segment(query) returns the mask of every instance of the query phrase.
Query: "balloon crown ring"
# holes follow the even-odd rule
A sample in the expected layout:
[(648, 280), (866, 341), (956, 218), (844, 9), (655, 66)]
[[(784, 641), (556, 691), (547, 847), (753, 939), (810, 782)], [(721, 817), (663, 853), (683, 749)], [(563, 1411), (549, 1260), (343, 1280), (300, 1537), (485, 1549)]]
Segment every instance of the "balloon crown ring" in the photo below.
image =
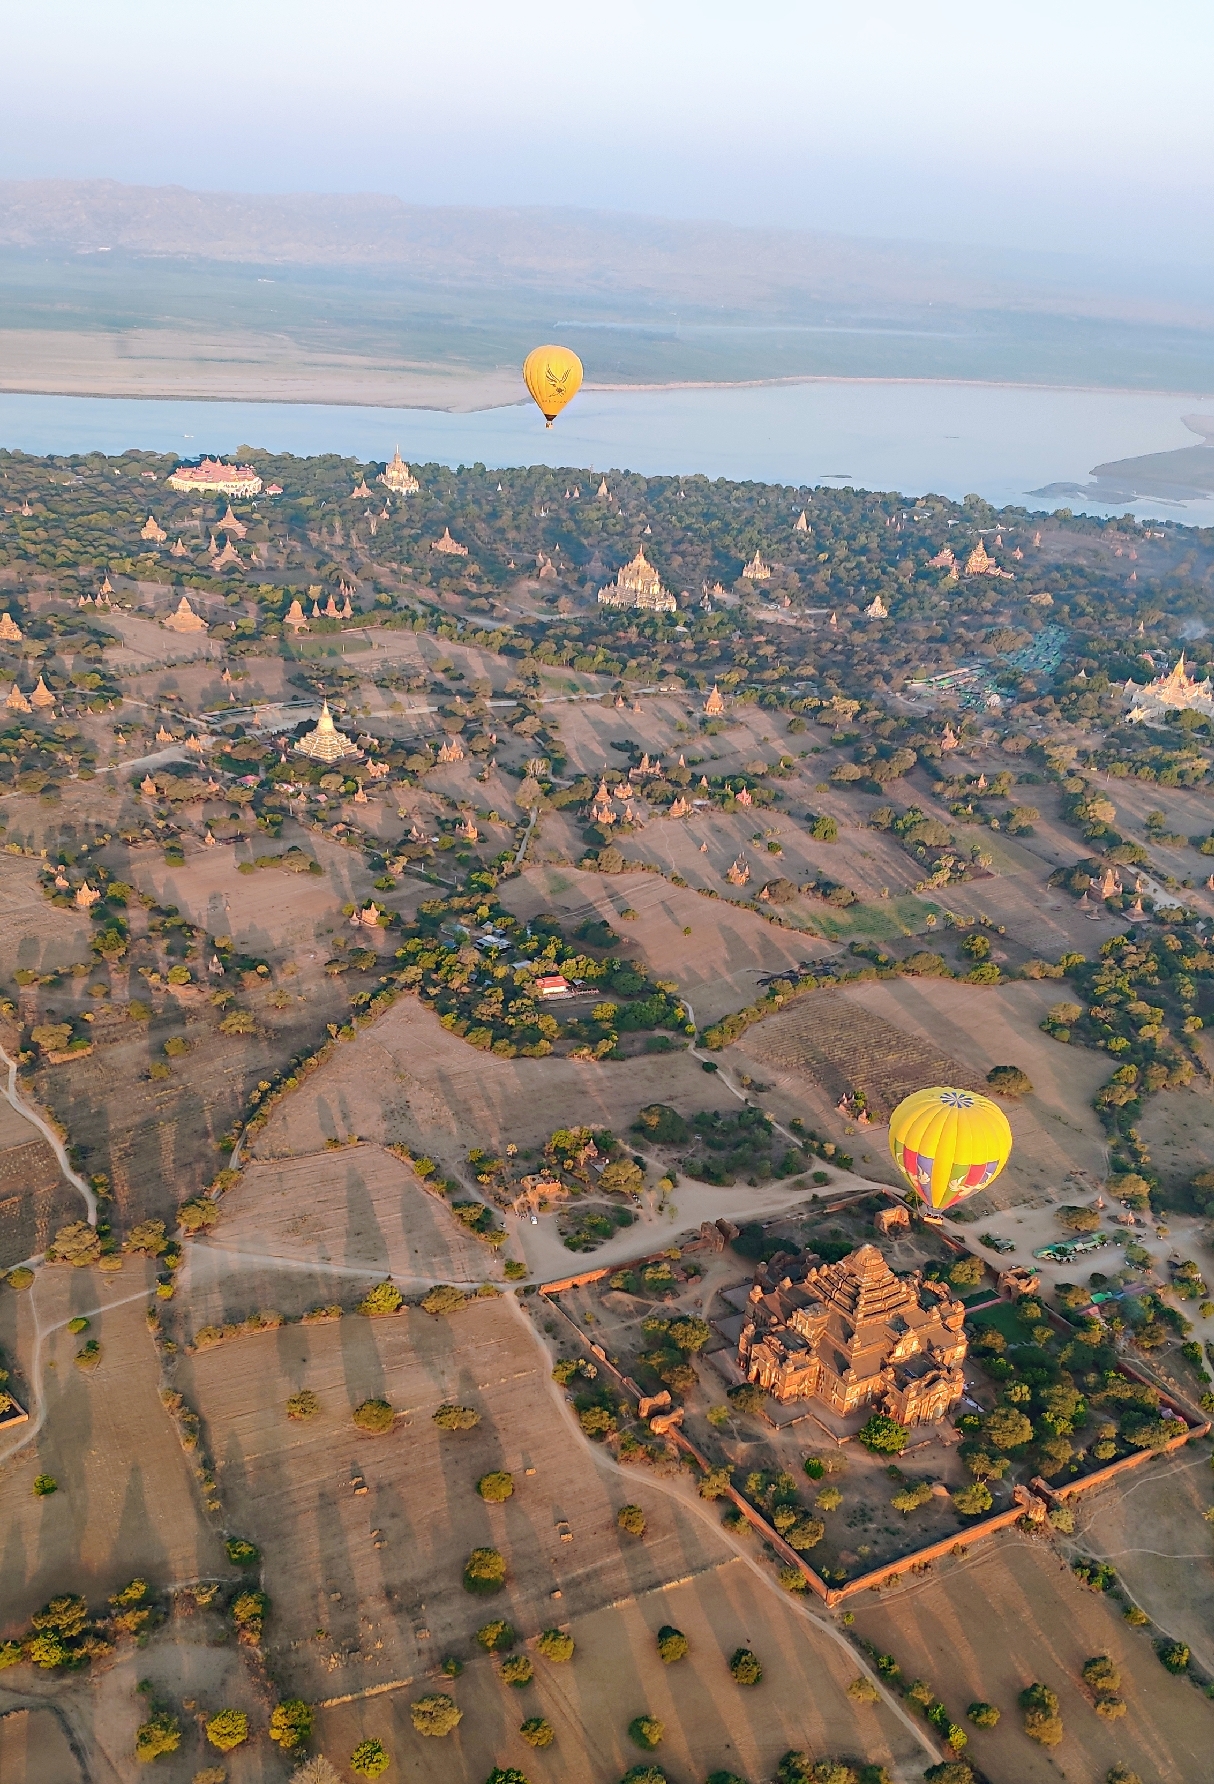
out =
[(975, 1104), (975, 1097), (970, 1093), (950, 1089), (942, 1092), (939, 1099), (941, 1103), (947, 1106), (959, 1108), (972, 1108)]

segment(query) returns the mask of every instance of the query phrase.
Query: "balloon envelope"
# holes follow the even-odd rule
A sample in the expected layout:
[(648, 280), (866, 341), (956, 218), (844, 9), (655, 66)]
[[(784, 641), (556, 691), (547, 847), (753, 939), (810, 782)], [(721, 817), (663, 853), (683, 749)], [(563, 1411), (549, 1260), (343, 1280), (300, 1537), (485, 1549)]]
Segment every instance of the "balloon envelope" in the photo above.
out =
[(550, 428), (555, 417), (577, 394), (583, 378), (583, 367), (577, 356), (568, 349), (558, 345), (545, 345), (535, 349), (527, 356), (522, 369), (523, 378), (529, 393), (545, 417), (546, 427)]
[(890, 1120), (889, 1143), (894, 1163), (908, 1184), (935, 1213), (989, 1186), (1002, 1170), (1012, 1150), (1012, 1131), (1003, 1110), (990, 1099), (971, 1091), (939, 1085), (910, 1094), (895, 1110)]

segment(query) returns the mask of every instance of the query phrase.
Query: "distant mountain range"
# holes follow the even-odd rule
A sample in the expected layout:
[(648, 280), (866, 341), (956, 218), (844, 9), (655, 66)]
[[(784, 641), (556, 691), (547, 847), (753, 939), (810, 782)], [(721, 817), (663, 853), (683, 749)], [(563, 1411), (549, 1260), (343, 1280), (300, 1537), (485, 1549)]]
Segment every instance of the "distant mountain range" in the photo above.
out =
[(1192, 278), (1143, 261), (1135, 270), (1072, 259), (575, 209), (429, 207), (378, 194), (234, 195), (86, 180), (0, 181), (0, 389), (81, 394), (194, 396), (464, 408), (518, 400), (517, 368), (529, 346), (557, 337), (584, 358), (589, 386), (733, 383), (810, 378), (927, 379), (1093, 386), (1195, 392), (1214, 388), (1214, 299)]
[(127, 255), (334, 268), (391, 267), (425, 283), (628, 299), (694, 311), (803, 316), (823, 305), (905, 310), (941, 306), (953, 311), (1005, 308), (1187, 326), (1214, 325), (1214, 303), (1200, 299), (1137, 291), (1079, 260), (865, 239), (793, 229), (756, 228), (601, 211), (533, 207), (512, 209), (416, 205), (376, 193), (252, 195), (124, 185), (113, 181), (0, 181), (0, 248), (122, 252)]

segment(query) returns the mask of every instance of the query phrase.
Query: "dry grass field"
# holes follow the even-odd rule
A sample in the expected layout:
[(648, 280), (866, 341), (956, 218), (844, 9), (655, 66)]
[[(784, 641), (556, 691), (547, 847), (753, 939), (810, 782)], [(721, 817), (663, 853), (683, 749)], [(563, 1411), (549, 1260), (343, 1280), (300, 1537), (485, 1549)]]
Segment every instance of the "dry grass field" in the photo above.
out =
[(269, 1304), (286, 1313), (357, 1296), (369, 1280), (391, 1275), (397, 1283), (478, 1282), (500, 1273), (492, 1250), (468, 1234), (435, 1196), (426, 1192), (408, 1165), (375, 1143), (295, 1157), (252, 1162), (239, 1184), (223, 1198), (221, 1225), (206, 1239), (190, 1246), (188, 1301), (191, 1328), (236, 1319)]
[[(1116, 1762), (1130, 1767), (1151, 1784), (1188, 1784), (1207, 1775), (1214, 1728), (1214, 1707), (1187, 1681), (1171, 1677), (1158, 1662), (1147, 1636), (1127, 1626), (1112, 1603), (1079, 1583), (1051, 1545), (1029, 1541), (1011, 1532), (958, 1561), (939, 1563), (934, 1574), (874, 1601), (866, 1595), (854, 1601), (857, 1633), (896, 1659), (906, 1680), (926, 1679), (958, 1722), (971, 1702), (984, 1699), (1002, 1710), (996, 1731), (970, 1730), (970, 1752), (992, 1784), (1102, 1784)], [(1038, 1680), (1058, 1693), (1065, 1732), (1062, 1744), (1048, 1751), (1024, 1736), (1016, 1701), (1020, 1690)], [(1113, 1722), (1096, 1715), (1079, 1682), (1083, 1662), (1098, 1654), (1110, 1654), (1120, 1671), (1128, 1715)]]
[(5, 1708), (9, 1693), (0, 1688), (0, 1773), (8, 1784), (84, 1784), (88, 1774), (82, 1767), (69, 1735), (63, 1711), (52, 1705), (32, 1708)]
[[(21, 1624), (55, 1593), (81, 1591), (95, 1604), (139, 1575), (159, 1588), (230, 1572), (221, 1545), (201, 1515), (188, 1458), (159, 1399), (160, 1365), (143, 1320), (151, 1273), (142, 1260), (129, 1260), (116, 1275), (62, 1267), (41, 1271), (30, 1291), (0, 1293), (0, 1345), (15, 1368), (14, 1383), (31, 1419), (0, 1438), (0, 1526), (2, 1530), (3, 1624), (6, 1631)], [(86, 1373), (73, 1364), (84, 1338), (101, 1342), (102, 1362)], [(38, 1474), (53, 1476), (59, 1489), (48, 1497), (36, 1498), (31, 1485)], [(82, 1337), (68, 1333), (65, 1322), (82, 1313), (91, 1323)]]

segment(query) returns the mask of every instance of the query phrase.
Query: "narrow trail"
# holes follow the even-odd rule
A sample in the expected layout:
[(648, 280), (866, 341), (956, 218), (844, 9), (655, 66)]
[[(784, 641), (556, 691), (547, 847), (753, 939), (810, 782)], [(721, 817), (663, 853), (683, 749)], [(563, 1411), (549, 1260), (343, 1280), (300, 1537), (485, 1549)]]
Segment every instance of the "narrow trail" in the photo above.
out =
[(20, 1428), (21, 1435), (6, 1448), (0, 1451), (0, 1465), (5, 1464), (35, 1439), (45, 1423), (46, 1412), (41, 1355), (45, 1339), (81, 1313), (86, 1317), (100, 1316), (112, 1309), (136, 1301), (146, 1301), (148, 1294), (147, 1287), (142, 1287), (135, 1293), (74, 1312), (44, 1326), (39, 1320), (36, 1296), (41, 1274), (29, 1288), (34, 1317), (35, 1339), (28, 1375), (32, 1390), (29, 1422)]
[(0, 1060), (9, 1069), (4, 1095), (14, 1110), (36, 1127), (51, 1146), (63, 1175), (81, 1194), (86, 1203), (88, 1224), (95, 1227), (97, 1223), (97, 1199), (93, 1190), (71, 1166), (63, 1142), (58, 1135), (36, 1110), (26, 1103), (17, 1090), (17, 1064), (0, 1045)]

